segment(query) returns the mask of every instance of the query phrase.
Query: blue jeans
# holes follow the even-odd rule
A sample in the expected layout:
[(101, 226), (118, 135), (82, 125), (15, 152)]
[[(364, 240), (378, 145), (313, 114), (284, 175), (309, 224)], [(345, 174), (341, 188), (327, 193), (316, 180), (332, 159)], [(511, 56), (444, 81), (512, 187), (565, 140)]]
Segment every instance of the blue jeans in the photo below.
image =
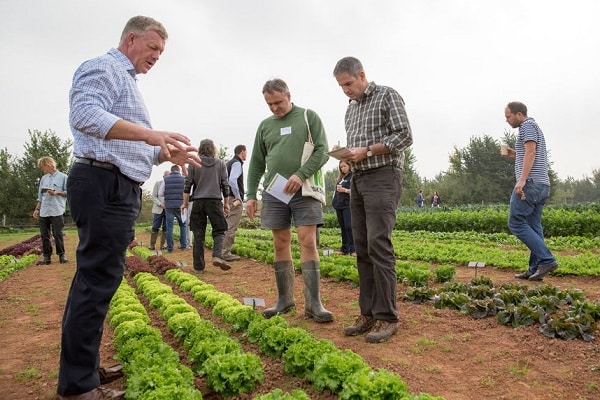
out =
[(524, 199), (513, 191), (510, 201), (510, 207), (508, 225), (510, 231), (526, 245), (530, 251), (529, 267), (528, 271), (531, 275), (536, 272), (539, 266), (543, 266), (555, 263), (557, 261), (546, 245), (544, 239), (541, 221), (543, 208), (550, 193), (550, 186), (536, 183), (528, 179), (523, 189), (525, 197)]
[(164, 210), (159, 214), (153, 214), (153, 217), (152, 232), (158, 232), (161, 228), (161, 226), (164, 233), (166, 230), (166, 225), (165, 212)]
[(173, 228), (174, 220), (176, 218), (180, 229), (180, 248), (185, 249), (187, 245), (187, 240), (186, 223), (182, 221), (180, 208), (166, 208), (165, 211), (167, 240), (167, 251), (172, 252), (174, 248)]

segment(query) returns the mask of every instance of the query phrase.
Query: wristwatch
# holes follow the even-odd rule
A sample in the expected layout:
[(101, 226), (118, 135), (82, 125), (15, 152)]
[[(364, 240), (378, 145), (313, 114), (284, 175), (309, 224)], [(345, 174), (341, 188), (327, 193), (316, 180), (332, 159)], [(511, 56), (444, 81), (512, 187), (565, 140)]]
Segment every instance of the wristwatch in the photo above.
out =
[(368, 158), (369, 157), (373, 156), (373, 153), (369, 145), (367, 145), (367, 150), (366, 154)]

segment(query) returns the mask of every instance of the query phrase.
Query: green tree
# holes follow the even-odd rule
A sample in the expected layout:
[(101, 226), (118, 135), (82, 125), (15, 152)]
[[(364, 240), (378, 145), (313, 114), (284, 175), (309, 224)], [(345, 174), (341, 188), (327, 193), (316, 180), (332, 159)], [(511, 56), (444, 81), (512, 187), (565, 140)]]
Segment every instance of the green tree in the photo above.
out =
[(229, 156), (228, 153), (228, 147), (223, 146), (219, 146), (216, 157), (227, 162), (233, 156)]
[(404, 157), (402, 191), (400, 202), (401, 206), (416, 206), (416, 197), (418, 192), (422, 187), (419, 177), (414, 167), (417, 160), (411, 148), (404, 149)]
[[(501, 156), (499, 151), (500, 143), (495, 139), (487, 135), (480, 137), (473, 136), (470, 140), (468, 146), (462, 149), (455, 147), (449, 158), (450, 167), (443, 179), (443, 185), (446, 191), (439, 193), (446, 203), (459, 204), (491, 204), (508, 201), (515, 181), (514, 174), (514, 159), (509, 159)], [(510, 145), (515, 140), (514, 135), (507, 131), (502, 140)]]
[(11, 215), (12, 213), (15, 201), (13, 188), (19, 184), (15, 170), (17, 163), (16, 159), (8, 153), (7, 148), (0, 150), (0, 185), (4, 189), (0, 191), (0, 218), (6, 216)]

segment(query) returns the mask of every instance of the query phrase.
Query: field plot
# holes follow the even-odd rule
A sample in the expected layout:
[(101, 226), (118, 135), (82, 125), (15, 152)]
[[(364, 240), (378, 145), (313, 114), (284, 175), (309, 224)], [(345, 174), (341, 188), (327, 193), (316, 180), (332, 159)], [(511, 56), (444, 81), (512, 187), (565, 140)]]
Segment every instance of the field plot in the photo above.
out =
[[(489, 280), (496, 291), (505, 284), (523, 284), (513, 278), (515, 271), (524, 269), (526, 254), (524, 248), (506, 235), (440, 234), (396, 232), (394, 239), (398, 255), (398, 274), (407, 280), (399, 283), (398, 305), (401, 315), (400, 330), (390, 341), (380, 344), (367, 344), (363, 337), (344, 337), (343, 328), (353, 322), (358, 313), (357, 296), (352, 257), (337, 255), (322, 257), (322, 295), (324, 306), (334, 313), (335, 321), (329, 324), (317, 324), (303, 317), (304, 299), (302, 277), (296, 274), (295, 297), (298, 310), (283, 316), (289, 326), (302, 329), (319, 339), (329, 339), (339, 349), (355, 352), (374, 370), (384, 369), (400, 377), (407, 384), (410, 394), (426, 393), (448, 399), (600, 399), (600, 352), (598, 330), (594, 324), (591, 329), (592, 340), (547, 338), (540, 330), (540, 322), (515, 328), (499, 323), (497, 314), (478, 319), (450, 307), (442, 307), (432, 299), (419, 304), (404, 300), (417, 288), (439, 289), (445, 284), (438, 282), (441, 270), (454, 268), (456, 274), (451, 282), (469, 284), (477, 276), (480, 282)], [(70, 264), (32, 265), (14, 271), (0, 282), (0, 393), (2, 399), (54, 399), (60, 347), (60, 322), (67, 293), (75, 268), (76, 233), (68, 230), (65, 240)], [(270, 233), (259, 230), (241, 230), (233, 250), (244, 257), (227, 272), (210, 266), (198, 279), (241, 302), (243, 298), (263, 298), (269, 307), (277, 297), (270, 259)], [(288, 392), (300, 388), (313, 399), (338, 399), (328, 388), (322, 391), (310, 382), (285, 373), (283, 359), (265, 355), (256, 343), (249, 342), (243, 332), (237, 331), (214, 314), (212, 309), (196, 301), (190, 292), (182, 290), (162, 275), (156, 275), (161, 284), (171, 286), (174, 293), (196, 309), (201, 318), (228, 332), (230, 337), (240, 342), (245, 352), (259, 356), (264, 368), (264, 381), (256, 385), (251, 393), (233, 396), (237, 399), (250, 399), (278, 388)], [(557, 270), (561, 274), (546, 277), (542, 285), (529, 285), (527, 290), (539, 287), (551, 287), (562, 293), (582, 293), (590, 305), (600, 301), (600, 269), (596, 269), (600, 247), (592, 240), (555, 238), (551, 244), (565, 270)], [(148, 313), (151, 325), (159, 329), (165, 342), (175, 350), (184, 364), (193, 369), (187, 358), (187, 350), (172, 333), (158, 310), (150, 306), (150, 300), (136, 292)], [(115, 353), (115, 332), (107, 320), (101, 352), (103, 366), (113, 364)], [(177, 251), (164, 256), (182, 271), (191, 272), (191, 251)], [(340, 240), (337, 230), (322, 229), (319, 242), (323, 249), (337, 249)], [(207, 387), (207, 377), (196, 376), (193, 383), (205, 399), (226, 398)], [(0, 235), (0, 250), (29, 238), (33, 235)], [(484, 268), (476, 269), (467, 267), (468, 261), (482, 261), (488, 265)], [(149, 240), (149, 234), (141, 228), (136, 238), (143, 244)], [(112, 387), (126, 389), (126, 380), (112, 382)], [(135, 290), (137, 281), (127, 275), (127, 283)]]

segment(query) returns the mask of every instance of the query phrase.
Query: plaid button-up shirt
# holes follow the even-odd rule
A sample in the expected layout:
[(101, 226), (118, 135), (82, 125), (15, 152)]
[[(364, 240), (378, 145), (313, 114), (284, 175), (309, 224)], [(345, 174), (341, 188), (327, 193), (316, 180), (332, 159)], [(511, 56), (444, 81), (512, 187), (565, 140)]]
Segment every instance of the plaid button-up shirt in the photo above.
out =
[(411, 128), (406, 113), (402, 97), (393, 88), (377, 85), (371, 81), (360, 100), (351, 100), (346, 112), (345, 120), (348, 148), (364, 147), (378, 143), (382, 143), (391, 153), (369, 157), (362, 161), (352, 163), (352, 170), (364, 171), (385, 166), (396, 166), (403, 169), (404, 157), (404, 149), (410, 146), (413, 142)]

